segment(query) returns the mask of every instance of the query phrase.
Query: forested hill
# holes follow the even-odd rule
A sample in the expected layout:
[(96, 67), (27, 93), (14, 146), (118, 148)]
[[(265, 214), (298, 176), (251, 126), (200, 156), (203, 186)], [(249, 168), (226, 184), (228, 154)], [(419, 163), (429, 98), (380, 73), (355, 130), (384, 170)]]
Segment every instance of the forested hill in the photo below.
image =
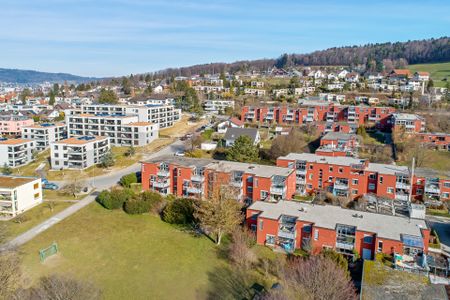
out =
[(86, 82), (98, 79), (97, 78), (85, 77), (64, 73), (54, 73), (42, 72), (30, 70), (8, 69), (0, 68), (0, 82), (16, 83), (23, 84), (36, 84), (46, 82), (65, 82), (63, 81), (72, 82)]
[(361, 46), (352, 46), (338, 47), (317, 51), (307, 54), (285, 54), (276, 59), (264, 59), (249, 61), (240, 61), (232, 63), (213, 63), (180, 68), (166, 69), (156, 73), (167, 76), (189, 76), (194, 74), (209, 73), (216, 73), (224, 71), (234, 72), (240, 70), (253, 70), (262, 71), (274, 66), (281, 68), (286, 68), (298, 66), (341, 65), (349, 66), (364, 65), (371, 69), (381, 69), (385, 64), (388, 67), (402, 67), (407, 64), (446, 62), (450, 62), (450, 37), (442, 37), (435, 39), (431, 39), (402, 42), (369, 44)]

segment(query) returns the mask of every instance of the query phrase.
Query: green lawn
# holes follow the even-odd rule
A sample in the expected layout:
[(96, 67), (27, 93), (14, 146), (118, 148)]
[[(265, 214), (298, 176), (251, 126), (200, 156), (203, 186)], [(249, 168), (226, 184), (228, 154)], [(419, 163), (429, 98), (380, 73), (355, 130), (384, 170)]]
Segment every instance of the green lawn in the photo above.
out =
[(445, 87), (446, 83), (446, 81), (442, 81), (442, 79), (447, 78), (450, 80), (450, 62), (445, 63), (427, 64), (423, 64), (409, 65), (408, 67), (412, 72), (421, 71), (429, 72), (432, 79), (433, 79), (435, 86)]
[[(61, 202), (53, 203), (53, 209), (45, 202), (37, 206), (24, 213), (19, 217), (15, 219), (5, 222), (7, 229), (7, 239), (11, 239), (24, 232), (28, 230), (42, 222), (66, 208), (74, 203)], [(22, 221), (19, 224), (18, 220)]]
[[(219, 274), (227, 274), (228, 265), (218, 257), (215, 244), (205, 237), (198, 237), (163, 222), (157, 216), (147, 215), (130, 216), (121, 211), (109, 211), (94, 203), (46, 231), (22, 247), (24, 271), (34, 282), (39, 276), (53, 272), (68, 273), (73, 276), (92, 281), (102, 289), (105, 299), (197, 299), (207, 298), (212, 289), (217, 290), (226, 282)], [(38, 250), (47, 246), (56, 241), (61, 252), (43, 263), (39, 263)]]

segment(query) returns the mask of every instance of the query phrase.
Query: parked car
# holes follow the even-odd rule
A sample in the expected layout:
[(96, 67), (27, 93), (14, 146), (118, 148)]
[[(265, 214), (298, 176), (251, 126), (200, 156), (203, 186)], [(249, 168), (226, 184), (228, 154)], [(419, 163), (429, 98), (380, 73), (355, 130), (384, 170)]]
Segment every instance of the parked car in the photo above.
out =
[(47, 184), (43, 184), (43, 189), (50, 190), (55, 190), (59, 189), (59, 186), (57, 184), (53, 183), (45, 183)]
[(174, 153), (174, 156), (184, 157), (185, 155), (185, 153), (181, 151), (178, 151)]

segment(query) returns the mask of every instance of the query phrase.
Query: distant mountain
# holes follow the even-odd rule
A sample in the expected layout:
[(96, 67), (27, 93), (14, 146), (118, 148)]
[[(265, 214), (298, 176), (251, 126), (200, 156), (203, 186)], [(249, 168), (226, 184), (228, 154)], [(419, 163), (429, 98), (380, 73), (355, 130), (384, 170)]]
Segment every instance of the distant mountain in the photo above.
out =
[(64, 73), (56, 73), (42, 72), (30, 70), (8, 69), (0, 68), (0, 82), (14, 83), (25, 84), (37, 84), (45, 82), (56, 82), (61, 83), (65, 81), (72, 83), (86, 82), (96, 80), (99, 78), (89, 77), (85, 77)]
[(432, 63), (441, 62), (450, 62), (450, 37), (443, 37), (420, 40), (401, 42), (392, 42), (350, 46), (329, 48), (330, 49), (315, 51), (308, 54), (284, 54), (276, 59), (263, 59), (248, 61), (239, 61), (231, 63), (215, 63), (196, 65), (188, 67), (167, 69), (156, 72), (157, 75), (168, 76), (189, 76), (204, 73), (219, 73), (223, 71), (235, 72), (238, 71), (263, 71), (273, 67), (283, 68), (287, 68), (299, 66), (350, 66), (365, 65), (369, 71), (379, 71), (384, 68), (389, 69), (395, 67), (401, 68), (408, 64)]

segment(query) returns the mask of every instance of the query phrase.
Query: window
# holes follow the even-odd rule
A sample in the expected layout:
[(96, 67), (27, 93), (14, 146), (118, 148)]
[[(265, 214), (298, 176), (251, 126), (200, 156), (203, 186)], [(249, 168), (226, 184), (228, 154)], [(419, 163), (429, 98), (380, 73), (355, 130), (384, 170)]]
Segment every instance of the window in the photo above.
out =
[(446, 188), (450, 188), (450, 182), (444, 182), (443, 186)]
[(358, 185), (358, 179), (353, 179), (352, 182), (353, 185)]
[(259, 223), (259, 230), (263, 230), (263, 220), (260, 220)]
[(333, 172), (333, 167), (330, 166), (329, 168), (329, 172)]
[(34, 185), (34, 189), (38, 189), (39, 187), (39, 183), (35, 183)]
[(312, 189), (312, 184), (307, 184), (307, 188), (310, 189)]
[(382, 184), (383, 182), (383, 178), (381, 175), (379, 178), (379, 183)]
[(309, 165), (309, 169), (312, 170), (313, 170), (313, 165)]
[(343, 173), (343, 168), (339, 168), (338, 172), (339, 170), (339, 173)]
[(258, 213), (253, 213), (251, 216), (251, 220), (257, 220), (258, 216)]
[(40, 197), (40, 193), (35, 193), (34, 195), (34, 199), (36, 199)]
[(256, 224), (251, 224), (250, 228), (252, 230), (250, 231), (256, 232), (257, 227)]
[(387, 193), (389, 194), (393, 194), (394, 193), (394, 189), (390, 187), (388, 188), (387, 189)]
[(352, 193), (353, 195), (357, 195), (358, 194), (358, 190), (354, 189), (353, 188)]
[(312, 180), (313, 178), (313, 174), (309, 174), (309, 179)]
[(332, 176), (329, 176), (328, 179), (329, 182), (332, 182), (333, 178)]
[(364, 236), (363, 241), (365, 244), (372, 244), (373, 240), (373, 237), (371, 236)]
[(416, 190), (416, 194), (419, 195), (423, 195), (423, 189), (419, 188)]
[(378, 243), (378, 252), (382, 252), (383, 248), (383, 241), (379, 240)]
[(446, 192), (447, 193), (442, 193), (442, 198), (449, 198), (450, 194), (450, 193)]
[(266, 244), (271, 245), (275, 245), (275, 237), (276, 236), (267, 234), (266, 237)]
[(316, 240), (317, 241), (319, 237), (319, 229), (315, 229), (314, 232), (314, 240)]
[(260, 193), (260, 199), (264, 200), (264, 199), (268, 197), (269, 194), (268, 191), (261, 190)]
[(375, 190), (375, 184), (371, 183), (369, 183), (368, 188), (370, 190)]

